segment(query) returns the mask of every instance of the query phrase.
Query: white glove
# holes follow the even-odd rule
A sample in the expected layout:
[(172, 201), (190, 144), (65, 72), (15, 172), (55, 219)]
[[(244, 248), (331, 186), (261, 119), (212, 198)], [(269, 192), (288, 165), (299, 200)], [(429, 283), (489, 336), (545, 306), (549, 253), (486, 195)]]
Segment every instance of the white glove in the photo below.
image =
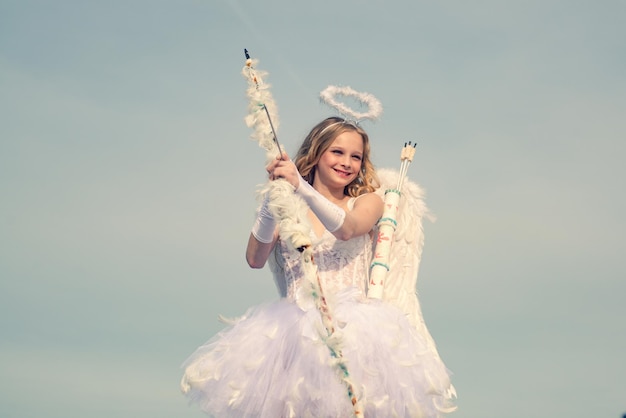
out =
[(299, 185), (295, 192), (302, 197), (327, 230), (332, 233), (339, 229), (343, 224), (346, 214), (344, 210), (331, 202), (323, 196), (317, 191), (307, 182), (300, 176), (299, 179)]
[(268, 205), (269, 200), (267, 195), (266, 195), (261, 206), (258, 211), (256, 219), (251, 231), (252, 235), (259, 241), (263, 243), (271, 243), (274, 238), (274, 234), (277, 224), (273, 216), (269, 210)]

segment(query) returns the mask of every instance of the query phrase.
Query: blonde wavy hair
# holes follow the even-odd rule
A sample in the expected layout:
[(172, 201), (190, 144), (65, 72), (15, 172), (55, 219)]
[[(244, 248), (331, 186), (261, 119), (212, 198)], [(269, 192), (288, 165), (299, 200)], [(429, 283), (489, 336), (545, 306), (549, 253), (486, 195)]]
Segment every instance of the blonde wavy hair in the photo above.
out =
[(294, 163), (302, 176), (309, 184), (313, 184), (315, 176), (315, 169), (323, 153), (327, 151), (334, 141), (336, 137), (345, 132), (356, 132), (361, 135), (363, 142), (363, 152), (360, 172), (356, 179), (344, 188), (344, 194), (348, 196), (354, 197), (375, 191), (380, 185), (379, 181), (372, 163), (370, 159), (370, 151), (369, 138), (366, 132), (361, 128), (338, 117), (329, 117), (316, 125), (309, 133), (300, 147), (294, 159)]

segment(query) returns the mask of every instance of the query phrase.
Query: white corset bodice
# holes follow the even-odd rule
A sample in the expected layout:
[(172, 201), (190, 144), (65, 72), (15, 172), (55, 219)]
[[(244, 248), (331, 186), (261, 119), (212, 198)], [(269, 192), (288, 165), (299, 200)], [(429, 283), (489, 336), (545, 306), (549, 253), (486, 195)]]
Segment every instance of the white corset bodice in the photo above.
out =
[[(370, 235), (366, 234), (346, 241), (337, 240), (332, 234), (325, 230), (321, 238), (314, 237), (312, 241), (314, 251), (313, 256), (324, 291), (328, 294), (333, 294), (349, 287), (357, 287), (364, 296), (368, 278), (369, 266), (372, 253), (372, 241)], [(276, 260), (276, 265), (272, 268), (277, 287), (281, 296), (293, 300), (297, 299), (298, 291), (304, 278), (302, 268), (302, 257), (300, 253), (290, 252), (286, 244), (279, 241), (275, 250)]]

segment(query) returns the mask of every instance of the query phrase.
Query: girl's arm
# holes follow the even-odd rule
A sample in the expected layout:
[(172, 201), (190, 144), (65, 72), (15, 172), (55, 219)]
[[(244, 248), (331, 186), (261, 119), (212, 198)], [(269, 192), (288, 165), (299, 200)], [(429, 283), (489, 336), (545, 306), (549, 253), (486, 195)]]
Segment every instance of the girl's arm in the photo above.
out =
[(298, 174), (298, 186), (295, 193), (302, 197), (327, 230), (340, 240), (347, 240), (370, 232), (383, 213), (383, 201), (379, 196), (373, 193), (364, 194), (356, 198), (352, 210), (348, 211), (333, 203), (321, 194), (302, 178)]
[(273, 239), (270, 243), (264, 243), (260, 241), (251, 233), (249, 239), (246, 252), (246, 259), (250, 267), (257, 269), (263, 268), (267, 260), (277, 241), (278, 236), (277, 231)]
[(383, 214), (384, 204), (381, 198), (377, 195), (373, 193), (368, 193), (358, 197), (354, 203), (354, 208), (350, 211), (346, 211), (344, 220), (340, 227), (336, 231), (332, 232), (334, 236), (341, 240), (348, 240), (355, 237), (369, 233), (373, 228)]
[(250, 267), (255, 268), (262, 268), (267, 260), (278, 238), (277, 225), (268, 207), (268, 199), (267, 195), (258, 211), (256, 220), (251, 230), (246, 253), (246, 259)]

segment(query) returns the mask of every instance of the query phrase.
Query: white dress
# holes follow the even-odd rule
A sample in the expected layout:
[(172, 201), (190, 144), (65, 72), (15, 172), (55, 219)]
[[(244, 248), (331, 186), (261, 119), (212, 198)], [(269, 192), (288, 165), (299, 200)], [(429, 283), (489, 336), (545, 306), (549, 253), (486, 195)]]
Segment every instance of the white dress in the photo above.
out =
[[(324, 332), (320, 315), (315, 306), (302, 296), (304, 287), (299, 254), (290, 253), (286, 245), (278, 241), (272, 267), (281, 300), (251, 308), (245, 314), (198, 349), (184, 364), (185, 372), (181, 384), (183, 392), (211, 416), (239, 418), (255, 417), (272, 418), (292, 417), (333, 418), (354, 416), (351, 402), (337, 366), (323, 338)], [(343, 356), (365, 418), (415, 417), (424, 418), (439, 417), (453, 409), (449, 406), (450, 388), (449, 373), (436, 352), (430, 349), (426, 337), (410, 324), (405, 314), (390, 304), (377, 300), (368, 300), (365, 295), (373, 240), (367, 235), (341, 242), (327, 231), (322, 236), (313, 239), (315, 261), (324, 292), (333, 311), (337, 332), (341, 334)]]

